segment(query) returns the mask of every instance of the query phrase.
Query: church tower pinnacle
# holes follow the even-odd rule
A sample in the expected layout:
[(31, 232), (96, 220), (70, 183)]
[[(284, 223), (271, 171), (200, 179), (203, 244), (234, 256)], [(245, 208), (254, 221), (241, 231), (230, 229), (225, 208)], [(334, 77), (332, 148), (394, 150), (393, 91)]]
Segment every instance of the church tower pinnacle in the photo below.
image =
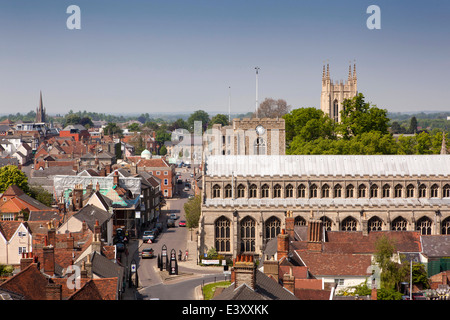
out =
[(44, 107), (43, 106), (42, 91), (40, 91), (40, 97), (39, 106), (36, 110), (36, 117), (35, 122), (38, 123), (45, 123), (46, 121), (46, 111)]

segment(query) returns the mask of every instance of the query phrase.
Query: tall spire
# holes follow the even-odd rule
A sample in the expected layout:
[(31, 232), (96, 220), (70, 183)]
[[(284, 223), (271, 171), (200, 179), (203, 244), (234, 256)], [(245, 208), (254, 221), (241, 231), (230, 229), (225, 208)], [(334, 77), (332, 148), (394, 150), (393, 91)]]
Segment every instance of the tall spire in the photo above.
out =
[(36, 115), (36, 121), (37, 123), (41, 123), (46, 121), (45, 113), (45, 109), (43, 106), (42, 91), (40, 91), (40, 96), (39, 107), (37, 108)]
[(329, 81), (330, 77), (329, 68), (329, 63), (327, 63), (327, 73), (326, 77)]
[(325, 78), (325, 63), (323, 66), (323, 70), (322, 79), (324, 82)]
[(348, 82), (349, 80), (349, 83), (352, 79), (351, 65), (351, 61), (349, 65)]
[(356, 67), (356, 63), (354, 63), (353, 78), (355, 80), (357, 80)]

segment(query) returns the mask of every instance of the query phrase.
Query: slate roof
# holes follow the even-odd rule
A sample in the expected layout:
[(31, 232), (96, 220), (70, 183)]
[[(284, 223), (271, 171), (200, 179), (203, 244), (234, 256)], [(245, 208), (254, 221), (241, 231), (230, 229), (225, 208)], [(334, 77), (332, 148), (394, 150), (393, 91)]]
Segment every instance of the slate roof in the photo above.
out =
[(450, 235), (425, 235), (421, 237), (423, 249), (423, 254), (430, 258), (446, 257), (450, 257)]
[(256, 275), (255, 288), (254, 290), (244, 283), (237, 288), (236, 289), (233, 282), (229, 287), (224, 289), (221, 294), (213, 298), (213, 300), (299, 300), (295, 296), (283, 287), (276, 281), (270, 278), (259, 270), (256, 270)]
[(75, 218), (81, 221), (85, 221), (87, 225), (91, 231), (94, 231), (95, 224), (98, 219), (99, 225), (101, 225), (111, 218), (111, 214), (110, 213), (95, 206), (90, 204), (88, 204), (81, 209), (76, 213), (72, 216)]

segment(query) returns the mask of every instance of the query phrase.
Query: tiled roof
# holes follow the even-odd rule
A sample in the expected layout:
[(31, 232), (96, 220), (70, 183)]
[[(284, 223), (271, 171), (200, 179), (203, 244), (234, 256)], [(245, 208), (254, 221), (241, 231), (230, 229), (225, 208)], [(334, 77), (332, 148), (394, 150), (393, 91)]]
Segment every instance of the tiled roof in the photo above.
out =
[(450, 257), (450, 235), (426, 235), (421, 237), (422, 241), (423, 249), (423, 254), (430, 258), (433, 257)]
[(0, 233), (3, 234), (3, 235), (8, 242), (14, 234), (22, 223), (23, 222), (17, 221), (0, 221)]
[(104, 278), (102, 279), (92, 279), (86, 282), (81, 288), (68, 298), (68, 300), (118, 300), (117, 291), (117, 278)]
[(23, 295), (26, 300), (46, 300), (46, 286), (51, 280), (47, 279), (38, 269), (37, 264), (33, 263), (26, 268), (4, 282), (0, 284), (0, 289), (4, 289)]

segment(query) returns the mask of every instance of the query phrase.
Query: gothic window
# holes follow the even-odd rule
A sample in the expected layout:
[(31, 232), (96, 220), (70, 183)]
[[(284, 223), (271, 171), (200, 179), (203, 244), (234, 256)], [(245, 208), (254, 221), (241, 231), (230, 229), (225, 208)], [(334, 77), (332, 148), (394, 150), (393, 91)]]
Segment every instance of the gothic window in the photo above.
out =
[(257, 186), (254, 184), (252, 184), (249, 189), (249, 198), (257, 198)]
[(237, 198), (244, 198), (245, 196), (245, 186), (243, 184), (239, 184), (239, 186), (237, 188)]
[(261, 198), (268, 198), (269, 196), (269, 186), (266, 184), (264, 184), (261, 189)]
[(290, 184), (289, 183), (286, 187), (285, 192), (285, 197), (288, 198), (292, 198), (294, 196), (293, 191), (294, 193), (294, 189), (292, 185)]
[(304, 226), (306, 225), (306, 221), (303, 217), (297, 216), (294, 220), (294, 226)]
[(317, 186), (314, 184), (313, 183), (310, 187), (310, 198), (317, 198)]
[(394, 191), (394, 197), (397, 198), (401, 198), (402, 196), (402, 191), (403, 187), (399, 184), (395, 186)]
[(437, 198), (438, 196), (438, 194), (439, 188), (437, 184), (435, 184), (431, 186), (430, 191), (430, 197), (433, 198)]
[(418, 192), (419, 190), (419, 198), (423, 198), (426, 197), (426, 186), (423, 184), (422, 183), (419, 187)]
[(274, 187), (273, 193), (274, 191), (273, 197), (276, 198), (281, 198), (281, 186), (278, 184), (277, 183)]
[(368, 230), (371, 231), (382, 231), (382, 220), (378, 217), (372, 217), (368, 222)]
[(336, 186), (335, 184), (334, 191), (334, 198), (341, 198), (342, 196), (342, 189), (341, 185), (337, 184)]
[(370, 189), (370, 197), (373, 198), (377, 198), (378, 196), (378, 186), (375, 184), (371, 186)]
[(450, 185), (448, 184), (446, 184), (443, 188), (443, 192), (442, 196), (445, 198), (449, 198), (450, 196)]
[(351, 184), (347, 186), (346, 189), (346, 198), (353, 198), (354, 193), (354, 189), (353, 184), (352, 186)]
[(324, 229), (328, 231), (331, 231), (332, 221), (327, 217), (324, 216), (319, 219), (322, 221)]
[(382, 196), (383, 198), (387, 198), (390, 197), (390, 186), (387, 184), (386, 183), (383, 187), (382, 192)]
[(414, 196), (414, 186), (411, 184), (409, 184), (406, 189), (408, 199), (409, 198), (413, 198)]
[(333, 112), (332, 119), (336, 122), (338, 122), (339, 110), (339, 105), (337, 100), (334, 100), (333, 103)]
[(366, 187), (363, 183), (362, 185), (359, 185), (358, 190), (358, 198), (365, 198), (366, 196)]
[(215, 223), (215, 247), (218, 252), (229, 252), (231, 249), (230, 243), (231, 239), (230, 234), (230, 220), (224, 217), (220, 217), (222, 218), (217, 219)]
[(216, 184), (216, 185), (213, 186), (213, 198), (220, 198), (220, 186)]
[(431, 235), (432, 224), (431, 220), (427, 217), (422, 217), (417, 221), (417, 225), (416, 230), (420, 232), (421, 235)]
[(450, 235), (450, 217), (442, 221), (442, 227), (441, 234), (444, 235)]
[(263, 138), (259, 137), (257, 138), (256, 139), (254, 145), (254, 154), (257, 155), (265, 155), (266, 153), (266, 144)]
[(255, 226), (255, 221), (251, 218), (250, 217), (246, 217), (241, 221), (240, 226), (241, 251), (242, 252), (255, 252), (255, 233), (256, 235)]
[(402, 217), (396, 217), (392, 222), (392, 228), (391, 226), (392, 231), (406, 231), (407, 225), (407, 221)]
[(342, 221), (341, 230), (344, 231), (357, 231), (357, 221), (352, 217), (347, 217)]
[(226, 198), (231, 198), (232, 196), (232, 186), (229, 184), (227, 184), (224, 189), (225, 197)]
[(301, 198), (305, 198), (306, 196), (306, 189), (304, 185), (302, 184), (298, 186), (298, 197)]
[(322, 187), (322, 198), (329, 198), (330, 189), (328, 185), (326, 184), (325, 183)]
[(271, 239), (276, 237), (280, 232), (281, 226), (280, 220), (279, 219), (275, 217), (270, 217), (265, 223), (265, 240), (267, 241)]

